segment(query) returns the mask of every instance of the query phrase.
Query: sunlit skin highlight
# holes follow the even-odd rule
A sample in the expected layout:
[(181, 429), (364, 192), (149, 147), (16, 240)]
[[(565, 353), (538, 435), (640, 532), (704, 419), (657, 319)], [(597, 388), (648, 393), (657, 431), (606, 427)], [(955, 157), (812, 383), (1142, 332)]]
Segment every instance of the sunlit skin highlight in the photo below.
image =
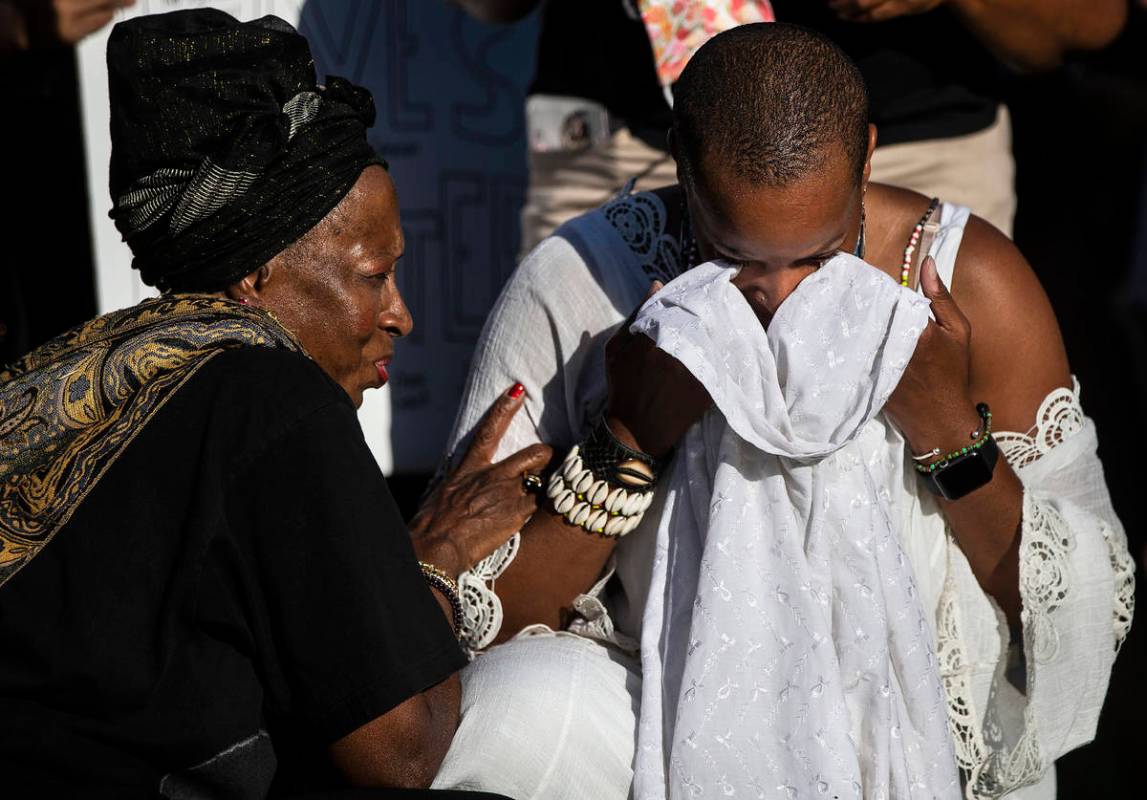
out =
[(367, 167), (344, 199), (305, 237), (228, 290), (229, 295), (272, 312), (282, 324), (297, 335), (309, 354), (347, 393), (357, 408), (366, 390), (381, 387), (389, 378), (387, 368), (394, 355), (394, 340), (409, 334), (414, 324), (398, 288), (395, 271), (405, 249), (396, 193), (387, 172), (380, 166)]

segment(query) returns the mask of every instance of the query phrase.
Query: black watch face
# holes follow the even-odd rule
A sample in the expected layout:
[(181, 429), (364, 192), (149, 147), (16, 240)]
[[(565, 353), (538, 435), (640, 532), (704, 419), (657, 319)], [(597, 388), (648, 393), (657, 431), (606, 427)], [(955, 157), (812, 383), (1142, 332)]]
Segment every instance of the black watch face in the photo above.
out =
[(967, 495), (991, 481), (993, 473), (994, 459), (990, 460), (982, 456), (964, 459), (936, 473), (934, 480), (944, 499), (955, 500)]

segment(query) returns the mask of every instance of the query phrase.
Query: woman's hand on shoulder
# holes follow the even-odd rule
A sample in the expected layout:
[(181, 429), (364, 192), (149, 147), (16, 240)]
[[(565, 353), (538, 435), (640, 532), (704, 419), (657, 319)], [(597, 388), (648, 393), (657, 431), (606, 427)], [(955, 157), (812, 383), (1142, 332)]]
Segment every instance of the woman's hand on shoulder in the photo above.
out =
[(526, 473), (540, 473), (552, 459), (552, 449), (542, 444), (532, 445), (494, 464), (493, 457), (513, 417), (522, 407), (526, 395), (517, 385), (497, 399), (477, 427), (472, 442), (460, 464), (434, 487), (409, 525), (417, 557), (455, 577), (486, 557), (522, 529), (537, 509), (537, 496), (527, 490), (523, 479)]

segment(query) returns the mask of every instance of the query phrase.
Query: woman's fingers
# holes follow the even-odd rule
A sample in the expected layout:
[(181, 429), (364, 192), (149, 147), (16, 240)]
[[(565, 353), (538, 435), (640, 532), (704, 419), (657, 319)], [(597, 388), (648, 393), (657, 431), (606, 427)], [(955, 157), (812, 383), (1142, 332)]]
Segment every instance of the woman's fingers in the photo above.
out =
[(134, 0), (54, 0), (53, 4), (57, 22), (57, 32), (63, 42), (75, 44), (88, 35), (100, 29), (112, 20), (116, 11), (121, 8), (134, 5)]
[(553, 451), (551, 447), (543, 444), (534, 444), (508, 457), (494, 466), (490, 471), (501, 478), (517, 478), (521, 483), (521, 478), (527, 473), (538, 473), (545, 469), (552, 459)]
[(963, 331), (967, 326), (967, 320), (941, 279), (934, 259), (930, 255), (924, 259), (921, 267), (921, 287), (925, 296), (931, 301), (931, 308), (937, 324), (942, 328), (949, 331)]
[(524, 527), (538, 509), (538, 499), (533, 494), (512, 493), (507, 489), (505, 500), (498, 507), (498, 525), (474, 526), (466, 548), (469, 564), (465, 565), (469, 568), (487, 557)]
[(467, 472), (487, 466), (491, 463), (499, 445), (513, 417), (523, 405), (526, 393), (523, 384), (517, 383), (497, 399), (478, 425), (466, 454), (458, 468), (458, 472)]

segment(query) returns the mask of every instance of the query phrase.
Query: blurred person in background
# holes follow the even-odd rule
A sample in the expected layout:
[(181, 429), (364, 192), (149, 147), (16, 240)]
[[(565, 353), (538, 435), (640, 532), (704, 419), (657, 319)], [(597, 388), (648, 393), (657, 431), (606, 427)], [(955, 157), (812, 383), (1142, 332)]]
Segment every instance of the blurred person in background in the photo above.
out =
[(0, 151), (4, 159), (4, 189), (9, 200), (0, 230), (6, 251), (0, 258), (0, 363), (8, 363), (57, 334), (94, 315), (96, 306), (87, 187), (75, 45), (110, 22), (116, 10), (133, 5), (136, 0), (0, 0), (0, 88), (5, 98), (4, 124), (0, 127)]
[[(1099, 447), (1114, 505), (1126, 527), (1131, 551), (1140, 563), (1138, 602), (1144, 602), (1142, 571), (1147, 564), (1147, 506), (1143, 502), (1143, 453), (1147, 451), (1147, 429), (1139, 422), (1147, 417), (1147, 58), (1147, 10), (1136, 0), (1130, 6), (1128, 25), (1118, 39), (1103, 51), (1075, 56), (1059, 71), (1017, 79), (1008, 90), (1008, 104), (1013, 111), (1018, 194), (1022, 198), (1016, 220), (1016, 241), (1033, 263), (1058, 315), (1072, 366), (1083, 385), (1102, 389), (1088, 392), (1088, 409), (1099, 429)], [(1133, 797), (1142, 792), (1138, 760), (1147, 747), (1147, 699), (1142, 686), (1147, 669), (1147, 631), (1133, 629), (1113, 672), (1111, 686), (1094, 743), (1066, 756), (1058, 765), (1062, 797)]]
[(543, 5), (536, 73), (526, 108), (530, 153), (530, 184), (523, 220), (522, 253), (526, 253), (564, 221), (606, 201), (632, 177), (639, 191), (669, 184), (676, 178), (663, 133), (669, 126), (671, 87), (692, 52), (712, 35), (736, 24), (776, 19), (815, 28), (836, 41), (862, 69), (872, 100), (872, 120), (880, 132), (872, 179), (970, 206), (1009, 236), (1016, 207), (1009, 117), (1002, 103), (1002, 75), (1006, 67), (1026, 71), (1052, 69), (1070, 50), (1099, 48), (1114, 39), (1125, 19), (1127, 0), (770, 0), (453, 0), (479, 19), (511, 23)]

